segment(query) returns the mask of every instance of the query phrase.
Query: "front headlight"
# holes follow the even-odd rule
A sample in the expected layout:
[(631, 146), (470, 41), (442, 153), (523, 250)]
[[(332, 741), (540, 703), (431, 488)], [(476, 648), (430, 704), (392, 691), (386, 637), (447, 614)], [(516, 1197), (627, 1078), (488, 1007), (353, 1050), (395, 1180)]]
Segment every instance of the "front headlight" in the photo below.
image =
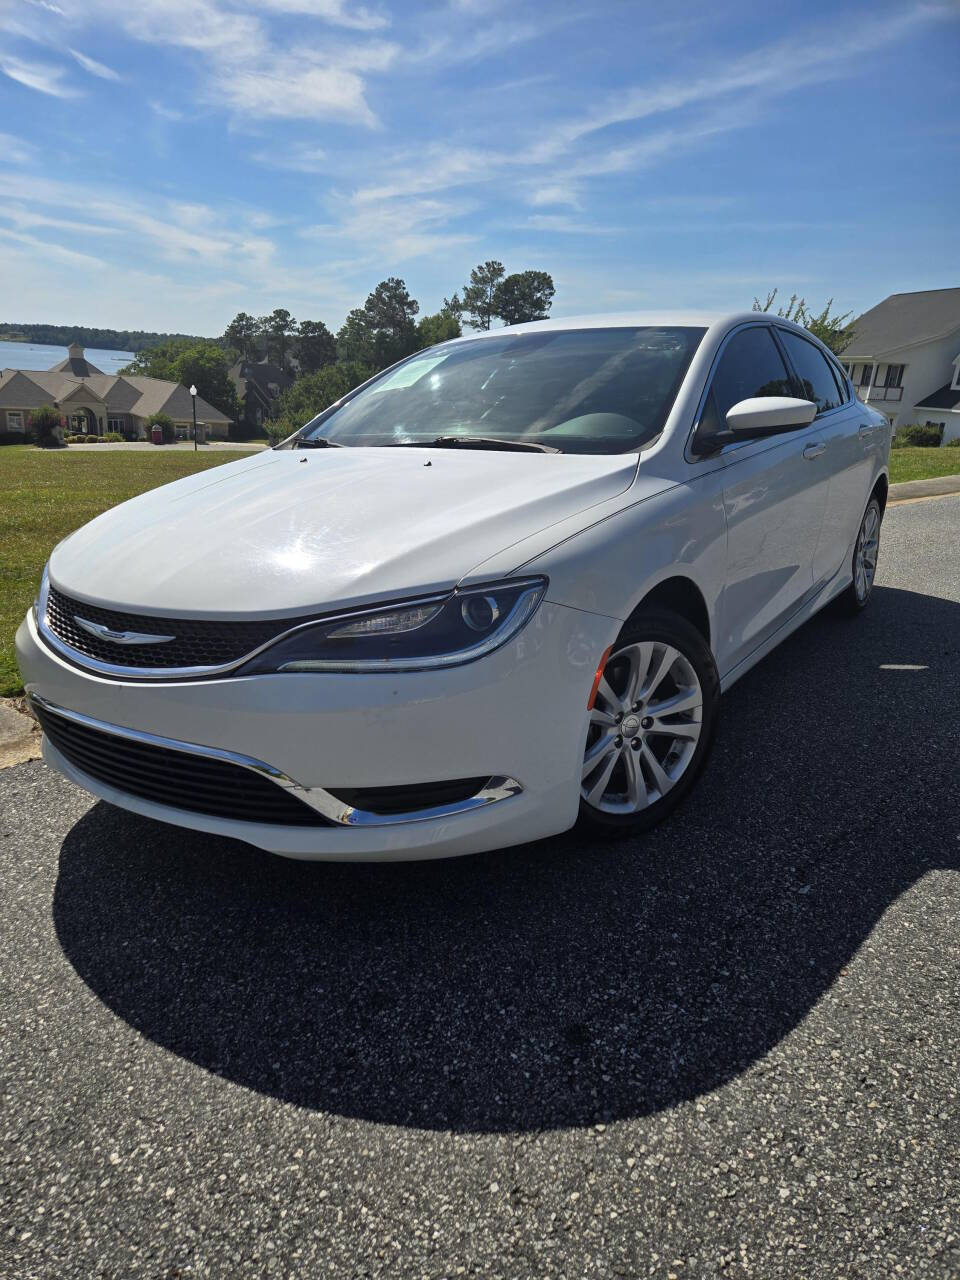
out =
[(435, 597), (403, 603), (299, 627), (263, 651), (235, 672), (239, 675), (291, 672), (396, 672), (453, 666), (470, 662), (504, 645), (529, 621), (543, 598), (548, 580), (540, 577), (508, 580), (459, 591), (443, 598)]

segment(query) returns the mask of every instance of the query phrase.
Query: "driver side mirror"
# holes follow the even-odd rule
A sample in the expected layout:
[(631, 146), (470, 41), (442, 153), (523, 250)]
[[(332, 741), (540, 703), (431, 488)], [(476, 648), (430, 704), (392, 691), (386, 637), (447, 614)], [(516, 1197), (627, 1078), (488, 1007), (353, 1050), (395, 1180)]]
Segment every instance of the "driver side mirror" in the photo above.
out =
[(756, 397), (743, 400), (732, 406), (726, 414), (727, 427), (737, 437), (750, 437), (776, 433), (809, 425), (817, 415), (817, 405), (811, 401), (790, 397), (777, 396), (773, 397)]
[(807, 426), (814, 420), (818, 411), (817, 405), (811, 401), (787, 396), (750, 397), (733, 405), (725, 415), (726, 429), (705, 436), (694, 452), (701, 456), (716, 452), (725, 445), (737, 441), (767, 436)]

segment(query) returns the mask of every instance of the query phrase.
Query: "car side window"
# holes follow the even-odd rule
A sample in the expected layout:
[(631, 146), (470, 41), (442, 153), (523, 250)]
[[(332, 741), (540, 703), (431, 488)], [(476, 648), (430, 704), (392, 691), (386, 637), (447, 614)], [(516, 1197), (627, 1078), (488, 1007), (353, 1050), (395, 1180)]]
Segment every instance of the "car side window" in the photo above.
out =
[(726, 428), (726, 414), (733, 405), (745, 399), (769, 396), (792, 396), (797, 392), (772, 333), (767, 325), (753, 325), (739, 331), (730, 338), (723, 350), (697, 430), (697, 441), (701, 442)]
[(801, 396), (816, 403), (819, 414), (839, 407), (843, 402), (836, 379), (825, 357), (811, 342), (791, 332), (780, 329), (779, 333), (801, 384)]

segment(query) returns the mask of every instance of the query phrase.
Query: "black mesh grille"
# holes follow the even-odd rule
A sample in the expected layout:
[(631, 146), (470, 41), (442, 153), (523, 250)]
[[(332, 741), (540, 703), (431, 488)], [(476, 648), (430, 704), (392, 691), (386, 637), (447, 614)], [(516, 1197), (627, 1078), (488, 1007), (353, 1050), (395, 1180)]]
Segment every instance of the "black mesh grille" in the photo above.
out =
[[(50, 586), (46, 610), (47, 625), (57, 637), (77, 651), (96, 660), (118, 666), (160, 669), (217, 666), (236, 661), (293, 626), (310, 621), (309, 617), (243, 622), (169, 618), (126, 613), (103, 608), (70, 598)], [(113, 630), (175, 636), (174, 641), (136, 646), (119, 645), (91, 634), (75, 622), (75, 615)]]
[(177, 809), (233, 820), (282, 825), (311, 826), (332, 826), (328, 820), (275, 783), (239, 765), (122, 737), (65, 718), (34, 702), (34, 710), (49, 741), (79, 771), (122, 792)]
[(441, 782), (356, 789), (336, 789), (337, 798), (357, 809), (381, 815), (403, 814), (456, 803), (470, 798), (478, 793), (490, 779), (486, 776), (473, 778), (450, 780)]

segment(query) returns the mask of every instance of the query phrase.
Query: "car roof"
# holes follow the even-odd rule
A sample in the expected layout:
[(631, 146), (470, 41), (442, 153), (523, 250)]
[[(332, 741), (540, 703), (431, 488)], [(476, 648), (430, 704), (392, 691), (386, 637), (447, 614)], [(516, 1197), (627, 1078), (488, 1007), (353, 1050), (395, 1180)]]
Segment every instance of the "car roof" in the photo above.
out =
[[(726, 329), (736, 324), (765, 318), (799, 331), (798, 326), (777, 316), (755, 311), (730, 312), (671, 311), (663, 310), (634, 311), (571, 316), (509, 326), (509, 333), (516, 334), (596, 328), (671, 327), (694, 327), (706, 329), (716, 326)], [(497, 328), (465, 335), (456, 341), (480, 340), (504, 335), (506, 328)]]

